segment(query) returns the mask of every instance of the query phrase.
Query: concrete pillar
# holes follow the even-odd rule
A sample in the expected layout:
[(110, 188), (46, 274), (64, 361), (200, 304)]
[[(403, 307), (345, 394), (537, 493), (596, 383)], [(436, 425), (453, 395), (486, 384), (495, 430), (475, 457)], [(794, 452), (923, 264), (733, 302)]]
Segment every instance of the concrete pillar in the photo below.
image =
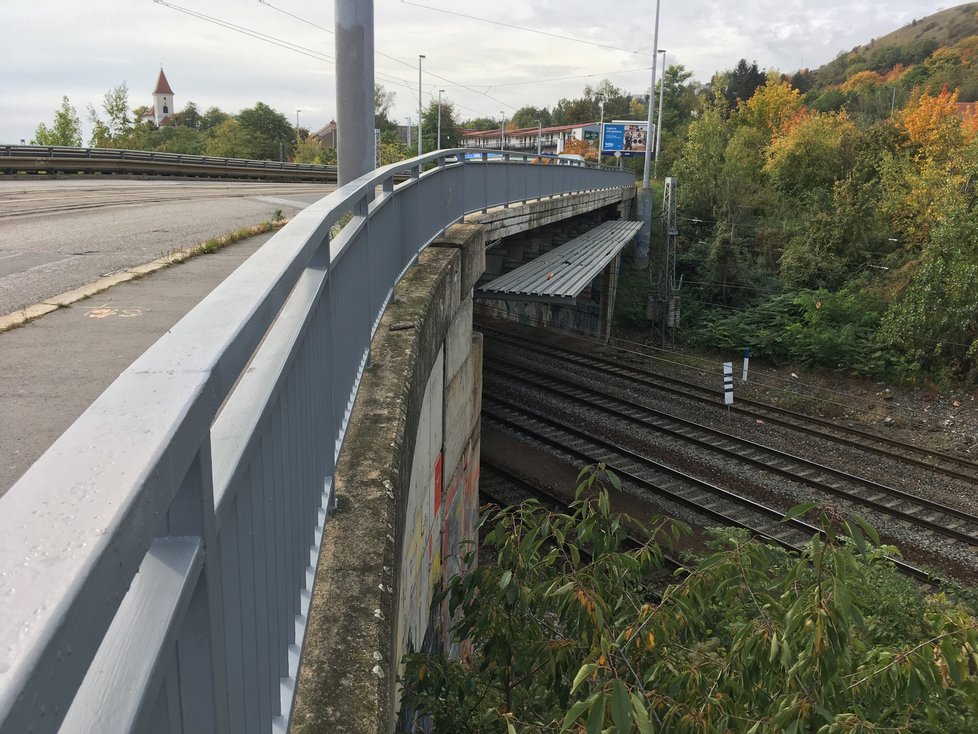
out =
[(335, 32), (338, 180), (340, 186), (356, 179), (375, 168), (374, 135), (374, 21), (373, 0), (335, 0)]

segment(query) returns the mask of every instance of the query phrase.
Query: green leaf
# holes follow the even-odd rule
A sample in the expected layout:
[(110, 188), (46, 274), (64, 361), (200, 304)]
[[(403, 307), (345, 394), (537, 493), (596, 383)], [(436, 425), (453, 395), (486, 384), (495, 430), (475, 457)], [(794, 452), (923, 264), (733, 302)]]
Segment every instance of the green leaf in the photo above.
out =
[(505, 590), (510, 583), (512, 579), (512, 571), (507, 570), (502, 573), (498, 586), (501, 590)]
[(855, 515), (852, 520), (859, 525), (875, 546), (880, 546), (880, 541), (878, 533), (875, 528), (871, 525), (863, 518), (861, 516)]
[(621, 734), (628, 734), (631, 727), (631, 706), (628, 691), (625, 685), (620, 679), (616, 679), (613, 684), (611, 701), (612, 719), (617, 730)]
[(516, 734), (516, 730), (512, 722), (508, 721), (507, 722), (507, 730), (508, 734)]
[(591, 702), (591, 698), (584, 700), (575, 702), (567, 712), (564, 718), (560, 731), (563, 732), (567, 730), (589, 706)]
[(782, 522), (788, 522), (795, 519), (813, 509), (818, 503), (810, 502), (794, 506), (784, 515)]
[(571, 690), (572, 694), (586, 678), (598, 668), (598, 665), (589, 663), (582, 665), (574, 679)]
[(552, 589), (547, 592), (546, 596), (556, 596), (565, 594), (571, 590), (575, 587), (575, 581), (570, 581), (556, 589)]
[(615, 489), (620, 492), (622, 488), (620, 480), (615, 473), (609, 470), (607, 473), (608, 480)]
[(634, 690), (630, 695), (633, 713), (633, 719), (641, 734), (654, 734), (654, 730), (644, 701)]
[(605, 715), (605, 695), (603, 691), (597, 694), (591, 705), (586, 724), (586, 730), (587, 734), (601, 734)]

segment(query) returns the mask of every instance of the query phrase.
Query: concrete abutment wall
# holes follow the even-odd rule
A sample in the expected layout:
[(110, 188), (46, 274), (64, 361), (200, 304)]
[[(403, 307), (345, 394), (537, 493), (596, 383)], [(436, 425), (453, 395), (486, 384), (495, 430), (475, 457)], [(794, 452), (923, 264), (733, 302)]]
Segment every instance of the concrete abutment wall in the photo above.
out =
[(478, 514), (479, 416), (481, 409), (482, 339), (472, 331), (472, 290), (485, 265), (485, 237), (482, 225), (455, 225), (425, 251), (400, 282), (373, 341), (371, 365), (363, 377), (337, 469), (337, 505), (324, 534), (291, 730), (296, 734), (391, 732), (399, 705), (398, 667), (403, 653), (446, 644), (444, 610), (430, 608), (436, 582), (459, 570), (459, 545), (474, 538)]

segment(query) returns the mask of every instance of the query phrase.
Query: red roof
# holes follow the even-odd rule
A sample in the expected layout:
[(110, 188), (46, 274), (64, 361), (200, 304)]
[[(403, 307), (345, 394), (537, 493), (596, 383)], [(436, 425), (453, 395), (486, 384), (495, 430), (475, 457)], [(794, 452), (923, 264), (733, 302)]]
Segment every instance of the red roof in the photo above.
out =
[(172, 95), (174, 94), (168, 82), (162, 69), (161, 68), (156, 88), (153, 93), (156, 94), (167, 94)]

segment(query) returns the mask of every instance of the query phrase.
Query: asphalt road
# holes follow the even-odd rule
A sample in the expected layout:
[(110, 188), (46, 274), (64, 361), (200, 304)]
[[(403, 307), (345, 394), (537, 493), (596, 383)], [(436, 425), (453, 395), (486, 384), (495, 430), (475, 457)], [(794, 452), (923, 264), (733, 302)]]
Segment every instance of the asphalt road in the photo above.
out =
[(151, 261), (225, 233), (269, 219), (279, 210), (288, 217), (335, 189), (335, 185), (204, 181), (168, 181), (117, 179), (70, 179), (52, 180), (0, 178), (0, 315), (7, 314), (97, 280), (101, 276)]
[[(256, 224), (281, 209), (287, 217), (335, 189), (332, 185), (94, 180), (32, 182), (0, 180), (0, 316), (99, 279), (103, 274), (152, 261), (170, 252), (189, 247), (230, 230)], [(152, 344), (272, 235), (257, 237), (122, 284), (0, 334), (0, 496), (136, 357)]]

